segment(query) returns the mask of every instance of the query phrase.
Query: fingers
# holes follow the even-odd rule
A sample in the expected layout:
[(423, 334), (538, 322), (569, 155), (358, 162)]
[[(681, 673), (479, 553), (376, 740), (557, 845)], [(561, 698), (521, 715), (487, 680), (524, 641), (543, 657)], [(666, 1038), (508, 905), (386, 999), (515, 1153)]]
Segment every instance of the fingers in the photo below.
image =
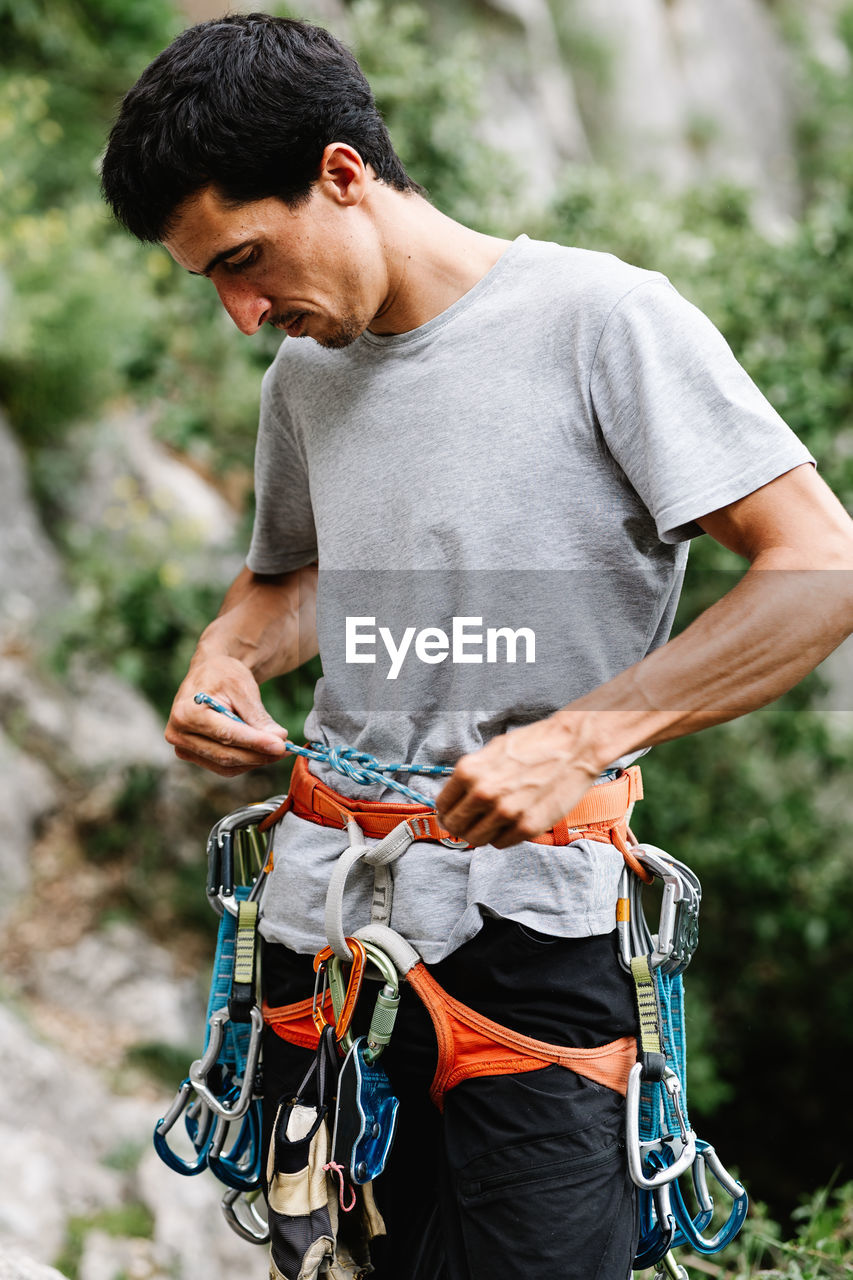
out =
[(231, 777), (274, 762), (284, 754), (286, 749), (283, 738), (277, 739), (266, 748), (260, 749), (250, 741), (242, 743), (235, 740), (236, 736), (226, 731), (214, 738), (211, 734), (180, 732), (168, 726), (165, 736), (168, 742), (174, 747), (176, 756), (180, 759), (203, 767), (222, 776)]
[(486, 797), (476, 787), (450, 810), (443, 809), (444, 791), (438, 797), (437, 806), (440, 822), (454, 837), (465, 840), (473, 847), (481, 847), (488, 844), (498, 848), (506, 848), (538, 836), (552, 824), (537, 818), (535, 809), (524, 803), (523, 795), (508, 793), (492, 798)]
[(455, 837), (477, 848), (487, 844), (502, 849), (540, 836), (566, 815), (589, 787), (596, 773), (564, 749), (564, 741), (547, 720), (493, 738), (485, 747), (460, 759), (451, 777), (436, 799), (436, 809), (442, 825)]
[(457, 838), (465, 840), (474, 847), (490, 844), (505, 847), (539, 833), (528, 829), (529, 824), (523, 801), (514, 784), (516, 780), (506, 777), (503, 770), (486, 748), (483, 752), (462, 757), (448, 782), (437, 797), (436, 806), (441, 824)]
[[(247, 668), (230, 660), (223, 660), (215, 669), (191, 673), (179, 690), (172, 708), (165, 736), (179, 759), (198, 765), (221, 776), (230, 777), (270, 763), (280, 758), (286, 750), (287, 730), (270, 717), (261, 703), (257, 685)], [(210, 699), (225, 710), (219, 711), (208, 703), (196, 703), (194, 694), (202, 690), (210, 692)]]

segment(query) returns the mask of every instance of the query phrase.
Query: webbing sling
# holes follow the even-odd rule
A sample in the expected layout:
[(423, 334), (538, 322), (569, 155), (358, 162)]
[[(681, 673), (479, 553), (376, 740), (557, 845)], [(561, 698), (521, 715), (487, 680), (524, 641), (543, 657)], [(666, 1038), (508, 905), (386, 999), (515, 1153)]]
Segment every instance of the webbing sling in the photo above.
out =
[(643, 1079), (651, 1081), (661, 1081), (666, 1063), (666, 1054), (661, 1038), (661, 1013), (658, 987), (649, 957), (645, 955), (631, 958), (630, 969), (634, 981), (639, 1030), (639, 1056), (643, 1066)]

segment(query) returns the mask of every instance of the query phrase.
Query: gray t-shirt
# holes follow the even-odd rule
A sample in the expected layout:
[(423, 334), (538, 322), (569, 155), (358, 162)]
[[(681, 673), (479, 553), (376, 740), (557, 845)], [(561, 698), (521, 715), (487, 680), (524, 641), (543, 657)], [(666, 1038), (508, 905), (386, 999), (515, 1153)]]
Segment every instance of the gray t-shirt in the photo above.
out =
[[(386, 337), (366, 333), (342, 352), (286, 338), (264, 381), (256, 466), (257, 512), (248, 566), (258, 573), (278, 573), (320, 560), (318, 623), (323, 670), (305, 733), (311, 738), (368, 751), (380, 760), (448, 764), (500, 733), (545, 716), (615, 675), (668, 639), (691, 537), (702, 531), (695, 522), (811, 458), (740, 367), (719, 332), (662, 277), (601, 254), (520, 238), (481, 281), (443, 313), (412, 332)], [(461, 852), (430, 842), (415, 844), (396, 865), (392, 923), (432, 963), (477, 933), (484, 910), (563, 937), (610, 931), (622, 858), (607, 846), (581, 841), (567, 849), (525, 844)], [(286, 816), (279, 830), (262, 931), (301, 952), (323, 945), (323, 902), (332, 864), (347, 843), (345, 834)], [(351, 930), (368, 920), (371, 872), (352, 874), (343, 918)], [(311, 769), (344, 795), (396, 799), (380, 787), (364, 788), (319, 765)], [(414, 777), (410, 784), (434, 797), (443, 780)]]

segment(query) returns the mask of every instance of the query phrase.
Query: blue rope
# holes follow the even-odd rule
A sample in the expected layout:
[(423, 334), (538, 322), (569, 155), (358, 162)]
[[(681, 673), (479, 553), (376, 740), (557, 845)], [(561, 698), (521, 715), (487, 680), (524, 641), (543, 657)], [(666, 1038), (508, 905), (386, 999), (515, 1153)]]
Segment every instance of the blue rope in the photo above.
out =
[[(655, 974), (661, 1017), (661, 1039), (668, 1066), (677, 1074), (681, 1088), (680, 1103), (685, 1122), (689, 1128), (686, 1082), (686, 1038), (684, 1008), (684, 988), (681, 974), (667, 975), (656, 969)], [(646, 1081), (641, 1086), (639, 1126), (641, 1141), (655, 1141), (679, 1132), (678, 1119), (669, 1094), (662, 1083)]]
[(397, 792), (417, 803), (431, 808), (435, 806), (430, 798), (395, 779), (383, 775), (404, 772), (435, 776), (449, 776), (453, 771), (452, 766), (422, 765), (411, 763), (396, 763), (382, 764), (372, 755), (347, 746), (331, 746), (318, 742), (311, 742), (307, 748), (288, 742), (284, 744), (286, 750), (326, 764), (337, 772), (363, 785), (380, 784)]
[[(337, 772), (363, 785), (379, 784), (393, 790), (419, 804), (434, 808), (433, 801), (425, 795), (386, 775), (401, 772), (435, 776), (450, 776), (454, 766), (426, 765), (410, 763), (396, 763), (382, 764), (372, 755), (348, 746), (331, 746), (318, 742), (313, 742), (306, 748), (287, 741), (285, 745), (285, 750), (326, 764)], [(203, 691), (194, 694), (194, 701), (211, 709), (241, 724), (246, 723), (241, 717)], [(598, 781), (608, 781), (621, 771), (612, 769), (602, 774)]]

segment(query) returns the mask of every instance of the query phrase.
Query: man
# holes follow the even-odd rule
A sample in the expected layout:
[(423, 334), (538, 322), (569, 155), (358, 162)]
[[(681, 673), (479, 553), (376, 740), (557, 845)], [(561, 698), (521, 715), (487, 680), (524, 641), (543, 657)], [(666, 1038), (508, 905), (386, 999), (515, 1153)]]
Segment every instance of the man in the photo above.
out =
[[(430, 205), (400, 164), (355, 60), (324, 30), (253, 14), (192, 27), (152, 63), (126, 98), (104, 159), (104, 191), (116, 214), (141, 240), (162, 242), (181, 267), (210, 279), (238, 329), (250, 336), (268, 322), (287, 336), (264, 382), (256, 468), (257, 512), (251, 551), (218, 616), (203, 633), (166, 729), (177, 755), (228, 777), (283, 757), (287, 732), (265, 713), (258, 685), (320, 651), (324, 668), (307, 734), (334, 746), (347, 743), (384, 760), (454, 766), (450, 780), (415, 779), (434, 799), (444, 836), (415, 843), (395, 867), (391, 925), (411, 941), (448, 992), (495, 1022), (546, 1044), (598, 1049), (634, 1032), (632, 993), (615, 955), (614, 906), (622, 858), (617, 837), (574, 838), (565, 819), (585, 796), (653, 745), (740, 715), (779, 696), (850, 633), (853, 593), (853, 568), (853, 526), (799, 444), (739, 367), (716, 331), (660, 277), (601, 255), (526, 240), (502, 241), (456, 224)], [(633, 1192), (625, 1168), (619, 1095), (562, 1066), (466, 1080), (447, 1094), (441, 1124), (426, 1097), (437, 1055), (430, 1023), (408, 991), (385, 1063), (402, 1104), (398, 1142), (377, 1190), (389, 1237), (374, 1247), (377, 1274), (397, 1280), (470, 1280), (514, 1274), (624, 1280), (637, 1239)], [(347, 835), (288, 813), (279, 826), (263, 925), (268, 1003), (282, 1006), (310, 994), (311, 956), (323, 943), (324, 892)], [(667, 641), (689, 539), (705, 531), (750, 562), (742, 581), (680, 636)], [(305, 1068), (305, 1053), (270, 1035), (264, 1047), (267, 1102), (293, 1093)], [(396, 799), (315, 764), (312, 771), (347, 801)], [(344, 903), (348, 929), (370, 916), (371, 880), (366, 871)], [(242, 725), (193, 701), (204, 690), (241, 717)]]

